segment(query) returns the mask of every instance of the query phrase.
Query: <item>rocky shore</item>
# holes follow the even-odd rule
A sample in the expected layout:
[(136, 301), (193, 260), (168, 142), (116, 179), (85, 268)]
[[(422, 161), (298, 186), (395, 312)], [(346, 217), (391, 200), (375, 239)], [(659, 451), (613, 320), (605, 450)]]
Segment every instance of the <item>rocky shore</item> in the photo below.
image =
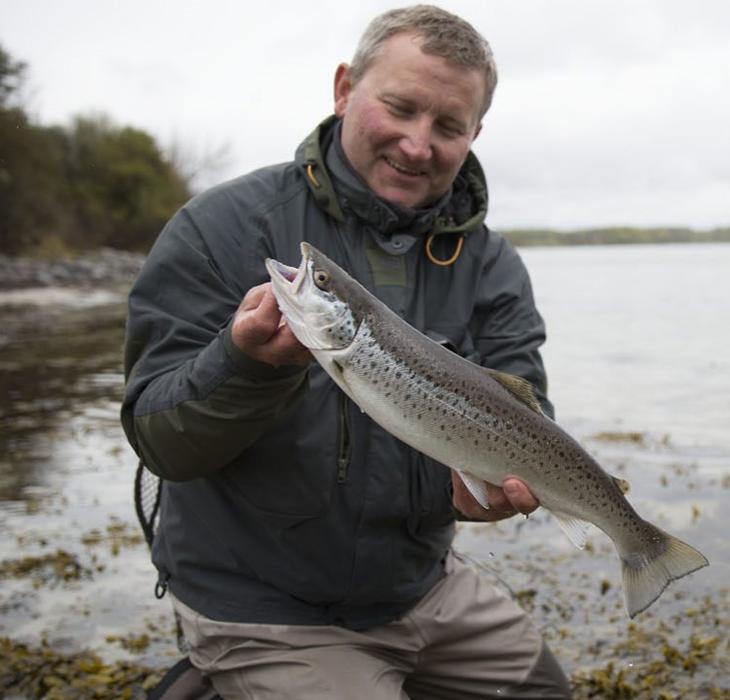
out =
[(108, 248), (104, 248), (76, 256), (52, 260), (37, 258), (0, 256), (0, 290), (21, 289), (43, 287), (115, 287), (131, 283), (138, 273), (146, 256), (142, 254)]

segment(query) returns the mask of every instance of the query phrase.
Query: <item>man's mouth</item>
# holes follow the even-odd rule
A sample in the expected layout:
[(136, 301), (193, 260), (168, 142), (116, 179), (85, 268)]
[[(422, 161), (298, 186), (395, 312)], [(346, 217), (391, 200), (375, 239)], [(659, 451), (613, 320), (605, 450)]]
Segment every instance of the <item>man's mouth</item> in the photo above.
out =
[(419, 176), (425, 173), (422, 171), (416, 171), (406, 167), (388, 157), (389, 156), (382, 156), (387, 164), (400, 173), (410, 176)]

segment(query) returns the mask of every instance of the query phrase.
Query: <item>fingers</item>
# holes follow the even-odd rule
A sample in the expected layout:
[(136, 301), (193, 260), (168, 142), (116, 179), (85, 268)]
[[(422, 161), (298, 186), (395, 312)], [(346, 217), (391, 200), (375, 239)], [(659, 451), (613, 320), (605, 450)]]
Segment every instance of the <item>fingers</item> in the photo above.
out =
[(532, 493), (524, 482), (516, 478), (508, 477), (503, 481), (502, 488), (504, 495), (516, 512), (528, 515), (537, 509), (540, 504), (538, 500)]
[(275, 366), (286, 365), (305, 365), (312, 361), (311, 352), (300, 343), (291, 330), (282, 320), (282, 316), (269, 282), (250, 289), (242, 301), (234, 317), (231, 330), (233, 343), (250, 357)]
[(266, 345), (266, 361), (275, 366), (284, 365), (298, 365), (305, 366), (312, 362), (314, 358), (308, 348), (301, 344), (285, 321), (282, 321)]
[(262, 299), (270, 289), (271, 287), (270, 283), (264, 283), (250, 288), (244, 297), (241, 303), (241, 308), (244, 310), (252, 310), (257, 308), (260, 304)]
[(501, 488), (485, 481), (485, 488), (489, 505), (489, 509), (484, 509), (469, 491), (457, 474), (452, 471), (453, 497), (454, 507), (468, 518), (492, 522), (511, 517), (518, 513), (529, 514), (539, 507), (539, 502), (522, 481), (514, 477), (505, 478)]
[(471, 493), (457, 473), (452, 470), (453, 498), (453, 506), (461, 513), (469, 519), (493, 522), (515, 515), (515, 511), (501, 493), (501, 489), (487, 482), (485, 484), (489, 508), (485, 510)]
[(236, 339), (240, 338), (246, 346), (259, 345), (265, 344), (274, 336), (281, 322), (281, 315), (275, 298), (268, 284), (252, 288), (244, 298), (234, 320), (234, 324), (238, 323)]

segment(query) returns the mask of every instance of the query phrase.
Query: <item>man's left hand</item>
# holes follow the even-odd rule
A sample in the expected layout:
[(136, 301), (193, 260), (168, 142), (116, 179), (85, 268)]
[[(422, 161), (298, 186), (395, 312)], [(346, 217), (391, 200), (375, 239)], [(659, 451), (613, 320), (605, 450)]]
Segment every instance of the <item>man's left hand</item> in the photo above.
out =
[(453, 496), (453, 506), (467, 518), (492, 522), (508, 518), (520, 513), (527, 515), (539, 507), (539, 502), (530, 491), (524, 482), (515, 477), (507, 477), (500, 487), (485, 481), (489, 509), (484, 509), (470, 492), (456, 472), (452, 470)]

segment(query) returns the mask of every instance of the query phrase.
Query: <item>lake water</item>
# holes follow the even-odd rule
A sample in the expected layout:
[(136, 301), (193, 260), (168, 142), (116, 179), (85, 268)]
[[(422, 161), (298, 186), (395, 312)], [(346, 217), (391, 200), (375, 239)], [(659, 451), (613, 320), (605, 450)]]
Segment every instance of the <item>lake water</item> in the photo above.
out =
[[(544, 354), (558, 420), (610, 470), (631, 482), (630, 499), (642, 515), (701, 549), (713, 565), (673, 585), (641, 621), (645, 628), (665, 620), (686, 620), (686, 609), (710, 609), (714, 618), (727, 620), (730, 547), (724, 530), (730, 497), (730, 244), (522, 249), (549, 335)], [(155, 575), (138, 535), (131, 494), (136, 460), (124, 440), (117, 418), (122, 385), (120, 352), (124, 319), (124, 293), (65, 291), (55, 295), (46, 291), (0, 294), (0, 562), (53, 555), (60, 549), (75, 557), (71, 576), (60, 575), (50, 561), (22, 575), (0, 576), (0, 635), (36, 645), (43, 639), (60, 650), (96, 649), (107, 659), (128, 658), (162, 666), (177, 657), (169, 601), (153, 598)], [(493, 526), (462, 525), (457, 546), (530, 607), (569, 670), (603, 663), (617, 653), (611, 644), (629, 629), (621, 605), (619, 564), (606, 537), (597, 533), (588, 552), (577, 552), (546, 513)], [(132, 653), (125, 642), (147, 634), (150, 644)], [(697, 612), (685, 636), (705, 622)], [(728, 667), (711, 667), (709, 677), (721, 676)], [(677, 624), (675, 644), (681, 644), (682, 624)]]

